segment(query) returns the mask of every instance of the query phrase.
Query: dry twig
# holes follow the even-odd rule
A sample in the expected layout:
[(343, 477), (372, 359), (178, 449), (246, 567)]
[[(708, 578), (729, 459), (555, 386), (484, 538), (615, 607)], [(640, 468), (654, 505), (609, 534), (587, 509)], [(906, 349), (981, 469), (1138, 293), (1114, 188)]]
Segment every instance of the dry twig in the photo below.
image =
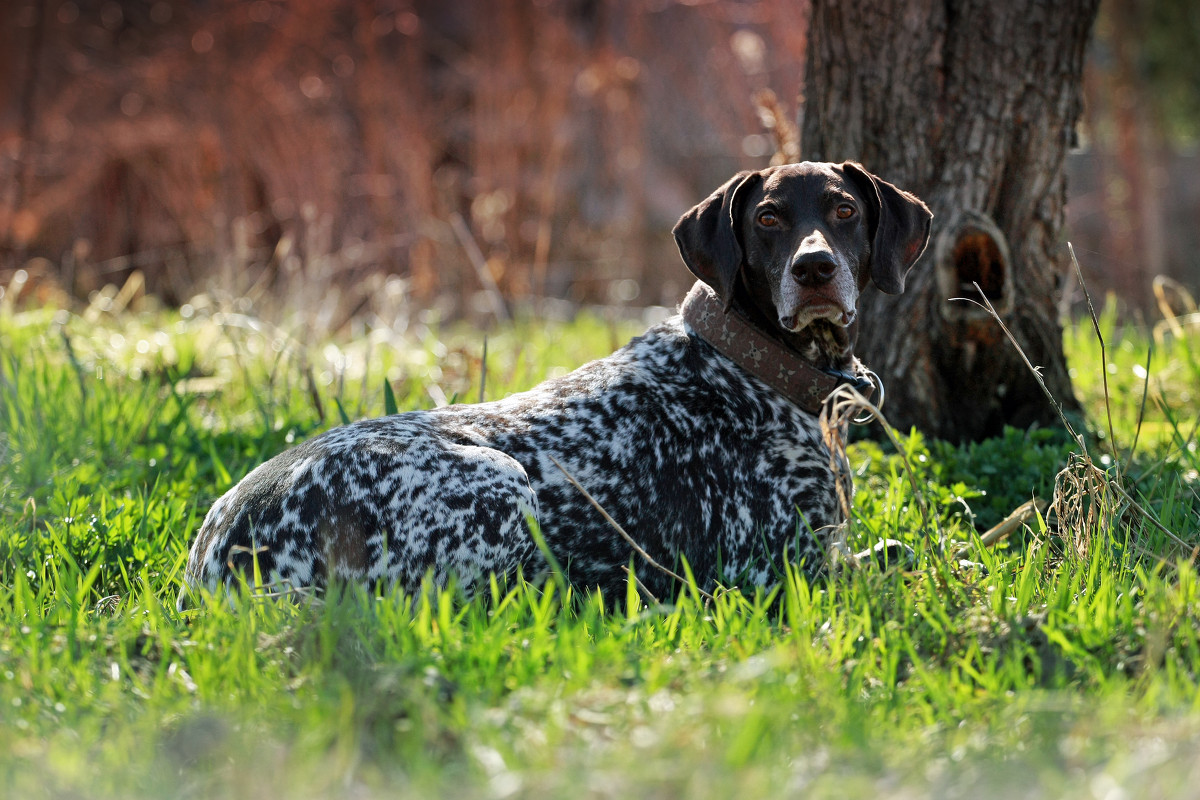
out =
[[(980, 536), (979, 545), (984, 549), (989, 548), (1020, 528), (1023, 523), (1037, 512), (1044, 510), (1046, 506), (1045, 501), (1035, 498), (1019, 506), (1002, 521)], [(968, 544), (958, 549), (954, 555), (955, 560), (969, 557), (972, 547)]]

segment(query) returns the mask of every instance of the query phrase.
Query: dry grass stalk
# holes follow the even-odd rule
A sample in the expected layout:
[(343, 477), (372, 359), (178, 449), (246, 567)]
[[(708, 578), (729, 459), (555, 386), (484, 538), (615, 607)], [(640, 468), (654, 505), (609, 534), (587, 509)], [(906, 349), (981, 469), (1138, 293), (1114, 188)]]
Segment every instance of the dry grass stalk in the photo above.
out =
[[(1076, 442), (1081, 452), (1073, 455), (1068, 464), (1056, 477), (1055, 493), (1047, 514), (1056, 518), (1064, 538), (1070, 533), (1074, 552), (1081, 556), (1087, 553), (1089, 536), (1122, 522), (1132, 523), (1139, 520), (1144, 524), (1157, 529), (1181, 549), (1183, 554), (1194, 552), (1195, 546), (1184, 541), (1167, 527), (1149, 510), (1136, 501), (1124, 487), (1119, 466), (1114, 466), (1112, 473), (1097, 466), (1089, 452), (1084, 437), (1076, 432), (1042, 379), (1039, 369), (1032, 364), (1021, 346), (980, 288), (975, 284), (983, 303), (970, 299), (963, 299), (985, 308), (997, 323), (1034, 376), (1050, 404), (1057, 412), (1064, 427)], [(1071, 258), (1085, 295), (1095, 330), (1100, 338), (1103, 363), (1104, 346), (1098, 319), (1077, 260), (1071, 247)], [(1108, 418), (1110, 441), (1115, 449), (1110, 411)], [(1110, 409), (1108, 388), (1106, 379), (1104, 384), (1106, 409)]]
[(1154, 342), (1162, 344), (1168, 332), (1177, 339), (1185, 337), (1184, 326), (1200, 326), (1200, 311), (1194, 298), (1184, 285), (1164, 275), (1157, 275), (1153, 281), (1153, 290), (1157, 304), (1163, 319), (1156, 323), (1153, 329)]
[(652, 593), (629, 567), (623, 565), (621, 568), (628, 576), (634, 580), (636, 587), (641, 594), (645, 598), (651, 603), (655, 605), (660, 605), (659, 599)]
[(1088, 554), (1088, 532), (1111, 528), (1120, 519), (1123, 509), (1111, 490), (1109, 480), (1097, 469), (1086, 454), (1072, 454), (1067, 465), (1056, 476), (1053, 500), (1048, 511), (1057, 519), (1060, 533), (1069, 543), (1075, 555), (1082, 558)]
[(497, 321), (501, 323), (509, 322), (510, 318), (504, 299), (478, 244), (461, 215), (455, 212), (450, 215), (451, 227), (469, 259), (488, 297), (491, 310)]
[(895, 430), (887, 421), (880, 408), (851, 386), (843, 383), (827, 399), (819, 419), (823, 438), (830, 451), (830, 466), (835, 476), (839, 501), (846, 519), (850, 520), (852, 489), (852, 477), (845, 457), (846, 439), (850, 422), (863, 419), (864, 412), (879, 423), (901, 459), (923, 520), (922, 533), (931, 538), (938, 553), (945, 554), (946, 543), (935, 513), (931, 513), (927, 499), (919, 484), (915, 470), (910, 462)]
[[(1116, 443), (1112, 417), (1106, 365), (1108, 364), (1106, 346), (1092, 299), (1083, 276), (1072, 245), (1068, 242), (1067, 247), (1087, 305), (1101, 351), (1101, 373), (1104, 391), (1106, 416), (1109, 433), (1109, 440), (1115, 449)], [(978, 284), (975, 289), (979, 290)]]
[(800, 151), (800, 131), (795, 123), (794, 118), (772, 90), (762, 89), (754, 93), (752, 100), (764, 127), (770, 132), (775, 143), (775, 152), (771, 160), (771, 165), (779, 165), (799, 162), (801, 158)]

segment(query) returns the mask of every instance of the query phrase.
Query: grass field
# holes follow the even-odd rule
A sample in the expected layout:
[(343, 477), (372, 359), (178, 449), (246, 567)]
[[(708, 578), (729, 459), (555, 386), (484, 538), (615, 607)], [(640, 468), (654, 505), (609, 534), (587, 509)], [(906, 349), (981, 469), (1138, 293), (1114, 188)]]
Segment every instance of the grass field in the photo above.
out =
[[(1163, 339), (1147, 361), (1150, 333), (1102, 318), (1108, 365), (1088, 319), (1066, 331), (1076, 386), (1092, 420), (1087, 450), (1104, 477), (1078, 466), (1067, 486), (1081, 513), (1033, 523), (993, 549), (979, 549), (975, 535), (1036, 494), (1049, 499), (1059, 470), (1081, 449), (1059, 430), (1021, 431), (966, 448), (901, 436), (901, 451), (866, 440), (851, 446), (858, 488), (852, 534), (863, 546), (881, 535), (904, 539), (919, 552), (913, 572), (854, 571), (812, 583), (799, 576), (768, 592), (724, 592), (707, 602), (688, 586), (670, 603), (649, 608), (636, 596), (581, 596), (558, 584), (522, 585), (465, 603), (449, 595), (412, 600), (351, 590), (300, 604), (249, 599), (181, 619), (173, 605), (188, 544), (209, 504), (257, 462), (337, 421), (479, 396), (483, 342), (478, 332), (417, 324), (403, 333), (367, 326), (341, 341), (306, 341), (245, 314), (197, 310), (111, 315), (93, 307), (85, 313), (0, 308), (0, 783), (8, 797), (572, 797), (971, 797), (1056, 798), (1195, 797), (1200, 785), (1200, 586), (1192, 559), (1200, 537), (1196, 422), (1200, 413), (1200, 335)], [(610, 351), (642, 326), (584, 317), (570, 323), (520, 323), (489, 337), (485, 393), (493, 399)], [(987, 569), (953, 570), (935, 544), (940, 534)]]

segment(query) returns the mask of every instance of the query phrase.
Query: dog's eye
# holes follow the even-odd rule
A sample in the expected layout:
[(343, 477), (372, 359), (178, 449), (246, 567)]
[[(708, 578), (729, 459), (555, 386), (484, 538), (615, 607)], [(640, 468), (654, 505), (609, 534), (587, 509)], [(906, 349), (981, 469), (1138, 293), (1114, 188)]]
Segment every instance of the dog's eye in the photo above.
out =
[(835, 211), (836, 214), (839, 219), (847, 219), (851, 217), (856, 213), (856, 209), (848, 203), (843, 203), (838, 205)]
[(768, 211), (764, 211), (759, 214), (757, 218), (758, 224), (764, 227), (775, 227), (780, 223), (775, 213)]

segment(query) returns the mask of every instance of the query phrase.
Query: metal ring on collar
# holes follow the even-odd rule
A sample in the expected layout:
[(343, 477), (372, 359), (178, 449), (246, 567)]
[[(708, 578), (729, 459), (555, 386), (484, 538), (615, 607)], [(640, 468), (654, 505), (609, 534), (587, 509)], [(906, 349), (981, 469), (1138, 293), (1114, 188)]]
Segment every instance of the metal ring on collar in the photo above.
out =
[[(882, 411), (886, 396), (885, 388), (881, 379), (874, 371), (864, 367), (867, 378), (879, 392), (879, 397), (878, 401), (875, 405), (878, 410)], [(859, 417), (853, 418), (851, 421), (855, 424), (866, 424), (872, 421), (876, 416), (873, 412), (869, 412)]]

